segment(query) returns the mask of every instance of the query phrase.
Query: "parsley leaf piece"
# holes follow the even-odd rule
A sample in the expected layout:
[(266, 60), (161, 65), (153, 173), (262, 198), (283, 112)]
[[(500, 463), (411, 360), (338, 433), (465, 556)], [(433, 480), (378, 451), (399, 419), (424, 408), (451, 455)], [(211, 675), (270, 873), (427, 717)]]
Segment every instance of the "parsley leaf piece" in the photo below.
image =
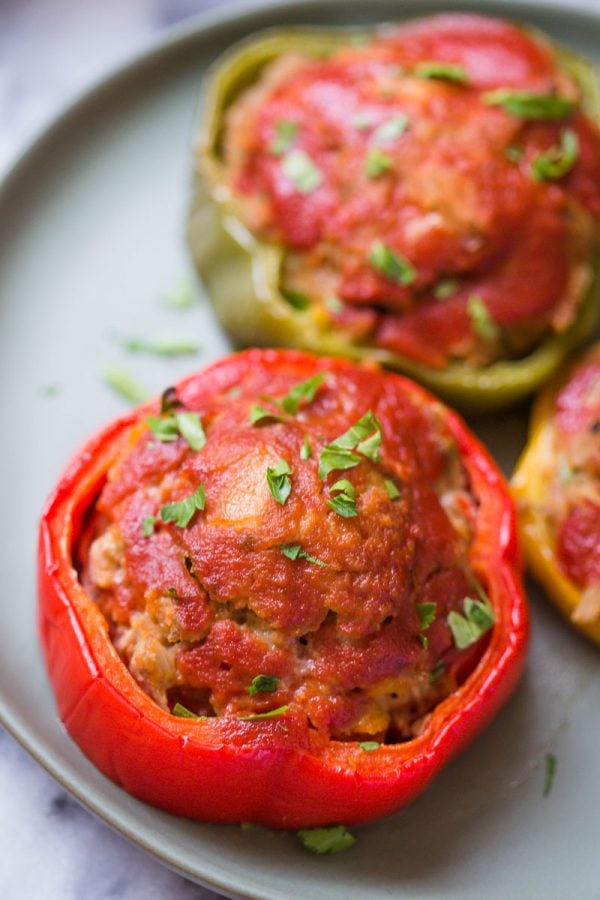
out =
[(366, 752), (371, 752), (376, 750), (380, 748), (380, 743), (376, 741), (363, 741), (359, 743), (359, 747)]
[(280, 459), (276, 466), (267, 468), (266, 477), (270, 492), (276, 501), (283, 506), (291, 492), (291, 480), (290, 476), (293, 471), (285, 459)]
[(454, 643), (458, 650), (462, 650), (479, 640), (495, 623), (495, 616), (489, 601), (477, 600), (468, 597), (463, 600), (464, 615), (454, 611), (450, 612), (447, 618), (447, 622), (453, 637)]
[(176, 716), (185, 718), (194, 719), (206, 718), (205, 716), (201, 716), (193, 712), (186, 707), (180, 703), (176, 703), (173, 707), (172, 714)]
[(303, 460), (307, 460), (312, 456), (312, 452), (308, 435), (305, 435), (300, 451), (300, 458)]
[(299, 559), (303, 559), (309, 562), (317, 565), (321, 567), (328, 567), (328, 563), (327, 563), (312, 556), (305, 552), (300, 545), (281, 545), (280, 549), (282, 554), (287, 558), (293, 561)]
[(522, 147), (513, 145), (506, 148), (504, 152), (505, 158), (511, 162), (516, 163), (520, 162), (524, 155), (524, 151)]
[(446, 670), (445, 664), (443, 660), (439, 660), (435, 665), (431, 672), (429, 676), (429, 683), (432, 684), (436, 683)]
[(331, 491), (340, 492), (335, 496), (331, 497), (327, 502), (328, 506), (332, 509), (339, 515), (345, 518), (355, 517), (359, 514), (356, 505), (356, 489), (348, 479), (341, 479), (331, 486)]
[(544, 798), (550, 794), (554, 781), (557, 763), (557, 757), (553, 754), (547, 754), (545, 760), (546, 764), (545, 781), (543, 794)]
[(297, 832), (297, 836), (305, 848), (317, 854), (334, 853), (343, 851), (351, 847), (356, 843), (356, 839), (348, 830), (344, 825), (338, 825), (337, 826), (302, 829)]
[(269, 146), (269, 151), (272, 155), (281, 156), (289, 150), (298, 132), (298, 124), (291, 120), (279, 120), (274, 123), (275, 136)]
[(147, 538), (153, 535), (155, 530), (156, 518), (152, 514), (147, 516), (143, 517), (141, 524), (141, 531), (143, 537)]
[(320, 478), (324, 479), (330, 472), (338, 470), (346, 470), (354, 467), (360, 464), (361, 458), (347, 449), (338, 447), (333, 443), (324, 447), (320, 454), (318, 474)]
[(322, 384), (326, 377), (326, 373), (322, 372), (308, 379), (293, 386), (285, 397), (281, 400), (280, 405), (285, 412), (290, 415), (295, 415), (298, 411), (301, 402), (304, 400), (307, 404), (312, 402), (320, 385)]
[(144, 402), (149, 399), (150, 393), (136, 381), (127, 371), (116, 365), (106, 365), (103, 373), (105, 382), (117, 393), (123, 398), (129, 402), (136, 405)]
[(194, 295), (192, 287), (190, 283), (187, 279), (183, 279), (175, 288), (175, 289), (163, 297), (164, 304), (169, 307), (180, 310), (191, 308), (194, 304)]
[(200, 451), (206, 445), (206, 436), (199, 414), (195, 412), (179, 411), (174, 414), (177, 427), (180, 434), (194, 451)]
[(421, 630), (426, 630), (432, 623), (435, 620), (437, 607), (435, 602), (427, 602), (423, 603), (417, 603), (416, 607), (420, 620)]
[(483, 299), (478, 294), (472, 294), (467, 301), (467, 309), (471, 322), (471, 326), (474, 334), (482, 340), (488, 342), (495, 340), (499, 335), (499, 327), (492, 317)]
[(399, 113), (389, 118), (378, 126), (373, 135), (373, 141), (377, 144), (383, 143), (397, 139), (404, 133), (408, 126), (409, 122), (409, 118), (405, 114)]
[(194, 493), (185, 498), (181, 501), (164, 505), (160, 510), (161, 520), (166, 523), (171, 522), (178, 527), (183, 528), (187, 527), (191, 521), (196, 511), (202, 511), (205, 507), (206, 498), (204, 485), (201, 483)]
[(323, 448), (320, 457), (318, 474), (322, 480), (332, 471), (353, 468), (361, 462), (361, 458), (351, 451), (356, 450), (374, 462), (378, 462), (382, 436), (381, 425), (371, 410), (364, 415), (347, 431)]
[(459, 288), (459, 283), (457, 279), (441, 279), (434, 288), (432, 293), (437, 300), (444, 300), (448, 299), (456, 294)]
[(302, 150), (293, 150), (284, 156), (281, 164), (283, 172), (287, 178), (291, 181), (298, 191), (303, 194), (309, 194), (316, 190), (323, 183), (324, 177), (322, 172), (315, 164), (307, 153)]
[(261, 674), (254, 677), (248, 689), (248, 694), (252, 696), (258, 693), (271, 693), (277, 690), (280, 679), (274, 676)]
[(414, 68), (413, 73), (416, 77), (427, 79), (442, 80), (457, 84), (466, 85), (469, 81), (469, 77), (465, 68), (461, 65), (436, 61), (423, 61)]
[(390, 479), (385, 479), (384, 482), (387, 494), (390, 500), (394, 501), (400, 497), (400, 492), (393, 481)]
[(303, 311), (309, 308), (311, 304), (310, 298), (304, 293), (294, 289), (288, 288), (282, 288), (281, 293), (284, 299), (296, 310)]
[(290, 705), (284, 705), (282, 706), (264, 713), (259, 713), (241, 716), (241, 715), (237, 717), (243, 721), (256, 721), (276, 717), (288, 711)]
[(370, 179), (375, 179), (385, 172), (393, 169), (393, 158), (376, 147), (368, 151), (365, 162), (364, 169), (366, 176)]
[(173, 356), (197, 354), (200, 348), (198, 342), (186, 337), (177, 337), (175, 336), (169, 337), (161, 336), (147, 339), (131, 337), (125, 340), (124, 345), (126, 350), (133, 353), (145, 353), (160, 356)]
[(417, 274), (416, 270), (409, 261), (397, 254), (390, 248), (380, 241), (375, 241), (371, 246), (369, 257), (369, 262), (372, 267), (387, 279), (401, 285), (405, 286), (410, 284), (416, 279)]
[(273, 422), (280, 422), (281, 418), (275, 414), (256, 404), (251, 407), (249, 416), (250, 422), (253, 425), (265, 424), (266, 420)]
[(163, 443), (175, 442), (180, 435), (178, 426), (175, 417), (171, 415), (168, 417), (151, 415), (146, 418), (148, 426), (156, 438)]
[(552, 146), (546, 151), (538, 155), (532, 162), (532, 173), (535, 181), (546, 181), (559, 180), (569, 173), (576, 163), (579, 156), (579, 143), (577, 135), (572, 129), (565, 129), (562, 133), (560, 146)]
[(483, 94), (483, 100), (486, 105), (500, 106), (513, 117), (525, 120), (543, 121), (564, 119), (571, 111), (573, 107), (573, 102), (565, 98), (553, 95), (546, 95), (524, 90), (498, 89)]

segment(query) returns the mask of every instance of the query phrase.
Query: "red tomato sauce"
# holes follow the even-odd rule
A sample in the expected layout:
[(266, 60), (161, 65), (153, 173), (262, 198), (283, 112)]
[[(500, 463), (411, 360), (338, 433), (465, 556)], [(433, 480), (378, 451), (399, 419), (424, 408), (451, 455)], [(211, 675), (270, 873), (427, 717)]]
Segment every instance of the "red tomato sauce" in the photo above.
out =
[[(225, 158), (250, 227), (287, 248), (286, 286), (319, 303), (333, 295), (344, 305), (331, 316), (357, 340), (366, 340), (437, 368), (456, 357), (480, 365), (499, 357), (523, 355), (548, 332), (562, 330), (573, 320), (582, 292), (572, 284), (572, 269), (589, 258), (600, 211), (600, 139), (597, 129), (576, 108), (562, 121), (526, 121), (486, 102), (486, 92), (502, 88), (577, 99), (577, 87), (557, 66), (547, 46), (509, 23), (471, 15), (445, 15), (388, 30), (363, 47), (348, 47), (319, 62), (297, 57), (277, 61), (248, 96), (242, 95), (230, 112), (225, 141)], [(539, 155), (560, 144), (565, 127), (577, 135), (579, 157), (570, 172), (558, 180), (541, 181), (532, 176), (532, 166)], [(413, 279), (403, 284), (372, 263), (372, 249), (378, 241), (412, 267)], [(432, 62), (463, 67), (466, 83), (418, 76), (418, 64)], [(310, 189), (300, 186), (285, 161), (298, 152), (316, 176)], [(483, 304), (495, 327), (493, 336), (483, 334), (472, 314), (472, 298)], [(293, 123), (294, 133), (284, 151), (275, 150), (280, 123)], [(441, 282), (456, 281), (452, 295), (440, 301), (437, 292)]]

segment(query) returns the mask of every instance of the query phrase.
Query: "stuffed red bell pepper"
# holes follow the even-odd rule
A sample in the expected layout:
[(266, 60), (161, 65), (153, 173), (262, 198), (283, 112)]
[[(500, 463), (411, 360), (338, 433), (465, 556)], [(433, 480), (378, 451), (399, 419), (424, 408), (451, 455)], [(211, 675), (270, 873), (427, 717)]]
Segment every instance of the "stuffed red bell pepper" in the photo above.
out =
[(137, 797), (177, 814), (222, 822), (249, 821), (287, 828), (359, 822), (396, 810), (422, 790), (445, 762), (467, 745), (506, 700), (520, 676), (526, 647), (527, 615), (518, 572), (513, 509), (504, 481), (485, 451), (455, 414), (407, 379), (376, 369), (290, 351), (250, 351), (218, 362), (103, 430), (74, 458), (49, 501), (41, 523), (39, 558), (40, 628), (47, 664), (62, 720), (75, 741), (106, 775)]

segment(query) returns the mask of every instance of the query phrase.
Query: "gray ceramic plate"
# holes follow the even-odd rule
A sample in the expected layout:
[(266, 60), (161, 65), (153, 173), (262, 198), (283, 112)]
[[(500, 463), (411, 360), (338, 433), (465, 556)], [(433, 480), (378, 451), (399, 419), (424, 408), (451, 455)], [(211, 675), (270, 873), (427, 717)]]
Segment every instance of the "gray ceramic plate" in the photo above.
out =
[[(67, 739), (57, 720), (38, 649), (35, 624), (34, 557), (36, 522), (43, 501), (71, 452), (95, 428), (121, 411), (122, 402), (105, 387), (99, 374), (106, 361), (120, 362), (156, 393), (196, 363), (124, 356), (116, 336), (166, 330), (197, 334), (204, 348), (196, 364), (205, 364), (229, 349), (203, 299), (193, 311), (170, 312), (160, 301), (188, 271), (182, 235), (189, 183), (190, 143), (199, 79), (215, 55), (248, 32), (276, 23), (359, 23), (439, 10), (444, 4), (425, 0), (320, 2), (227, 8), (174, 33), (153, 50), (115, 74), (67, 111), (27, 152), (5, 182), (0, 209), (0, 383), (2, 387), (2, 514), (0, 518), (1, 614), (4, 640), (0, 663), (0, 718), (22, 743), (72, 793), (115, 828), (177, 870), (232, 897), (367, 900), (378, 898), (599, 898), (600, 860), (597, 847), (600, 800), (600, 686), (597, 651), (574, 635), (532, 589), (534, 643), (527, 672), (515, 697), (476, 744), (444, 772), (423, 797), (398, 815), (356, 830), (360, 841), (351, 852), (321, 859), (307, 854), (290, 834), (203, 825), (173, 818), (133, 800), (99, 774)], [(527, 20), (593, 58), (600, 53), (600, 11), (576, 12), (570, 4), (464, 2), (460, 5)], [(507, 470), (511, 468), (525, 435), (525, 413), (516, 413), (477, 427)], [(551, 795), (543, 796), (545, 758), (550, 752), (559, 759)]]

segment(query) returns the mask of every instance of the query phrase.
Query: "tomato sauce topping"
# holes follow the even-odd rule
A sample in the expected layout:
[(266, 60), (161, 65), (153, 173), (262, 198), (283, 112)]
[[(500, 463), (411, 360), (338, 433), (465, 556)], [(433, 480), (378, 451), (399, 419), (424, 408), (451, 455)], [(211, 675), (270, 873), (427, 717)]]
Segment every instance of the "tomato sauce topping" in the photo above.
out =
[[(426, 713), (470, 672), (486, 644), (486, 629), (478, 631), (466, 647), (456, 639), (448, 616), (464, 616), (467, 596), (481, 605), (484, 616), (492, 613), (468, 561), (477, 516), (477, 504), (455, 443), (436, 404), (424, 406), (408, 393), (397, 378), (371, 370), (316, 362), (311, 380), (293, 362), (276, 370), (249, 369), (238, 385), (239, 369), (208, 392), (193, 378), (162, 413), (133, 425), (93, 511), (78, 550), (82, 583), (107, 617), (114, 644), (137, 681), (165, 709), (178, 704), (199, 715), (256, 715), (286, 705), (302, 712), (320, 732), (338, 739), (403, 740), (415, 734)], [(267, 677), (266, 687), (255, 689), (257, 676)]]
[[(324, 306), (333, 320), (356, 340), (373, 343), (438, 368), (457, 357), (478, 366), (502, 357), (523, 355), (549, 331), (561, 331), (572, 322), (589, 280), (589, 261), (600, 218), (600, 138), (597, 128), (579, 111), (579, 88), (557, 64), (546, 44), (506, 22), (465, 14), (438, 16), (382, 32), (366, 45), (341, 48), (322, 61), (289, 53), (269, 65), (255, 86), (240, 96), (228, 111), (223, 155), (246, 222), (253, 231), (286, 247), (283, 294)], [(563, 99), (561, 115), (536, 118), (510, 111), (499, 99), (501, 92)], [(559, 173), (542, 174), (540, 158), (573, 154)]]

